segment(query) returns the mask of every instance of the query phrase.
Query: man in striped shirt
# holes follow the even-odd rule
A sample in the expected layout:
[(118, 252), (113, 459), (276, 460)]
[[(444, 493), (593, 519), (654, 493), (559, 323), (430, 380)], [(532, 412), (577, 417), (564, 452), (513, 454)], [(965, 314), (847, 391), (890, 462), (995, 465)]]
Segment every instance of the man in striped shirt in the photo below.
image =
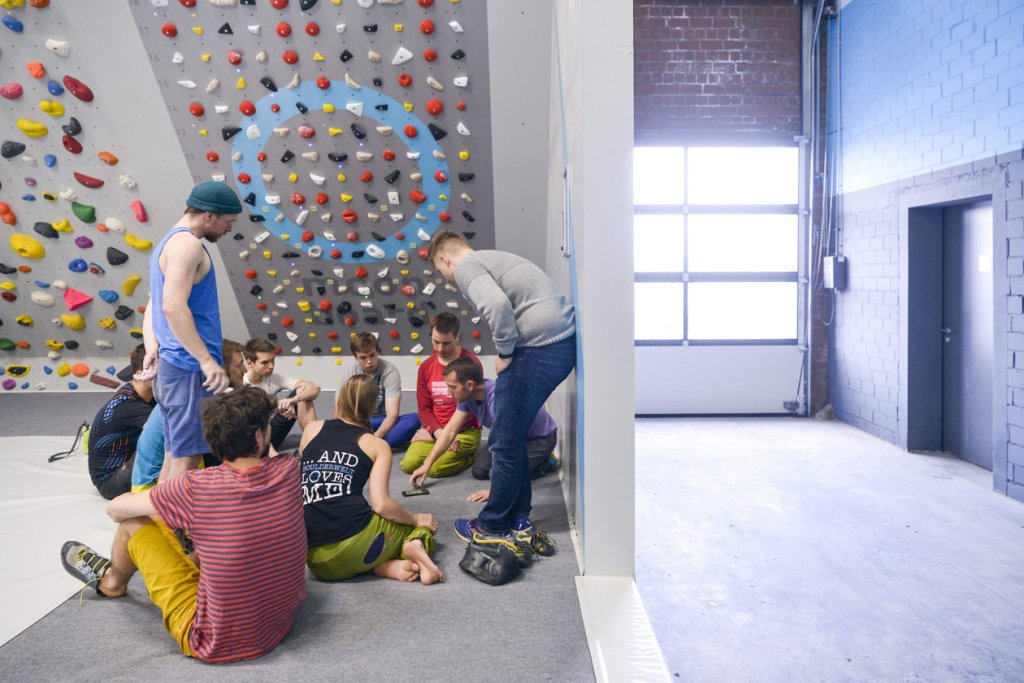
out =
[[(293, 457), (268, 458), (272, 404), (264, 392), (255, 388), (244, 388), (205, 401), (201, 408), (204, 436), (212, 451), (225, 464), (212, 468), (188, 471), (184, 476), (160, 483), (148, 492), (122, 494), (107, 505), (107, 513), (118, 524), (110, 559), (102, 557), (83, 544), (71, 540), (62, 547), (61, 560), (66, 570), (107, 597), (122, 597), (133, 574), (140, 571), (153, 601), (162, 611), (164, 624), (184, 653), (214, 664), (257, 658), (273, 649), (289, 631), (305, 594), (306, 539), (298, 463)], [(184, 529), (194, 541), (199, 567), (185, 553), (170, 528)]]

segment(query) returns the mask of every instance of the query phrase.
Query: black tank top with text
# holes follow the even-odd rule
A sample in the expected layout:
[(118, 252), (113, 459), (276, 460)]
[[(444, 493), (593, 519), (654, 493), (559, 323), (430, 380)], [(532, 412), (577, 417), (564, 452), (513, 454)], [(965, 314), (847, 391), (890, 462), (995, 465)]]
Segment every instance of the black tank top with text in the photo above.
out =
[(313, 438), (302, 452), (300, 460), (304, 509), (308, 546), (312, 548), (344, 540), (363, 530), (371, 520), (373, 513), (363, 491), (374, 462), (358, 445), (359, 438), (368, 433), (364, 428), (347, 424), (339, 419), (326, 420), (318, 435)]

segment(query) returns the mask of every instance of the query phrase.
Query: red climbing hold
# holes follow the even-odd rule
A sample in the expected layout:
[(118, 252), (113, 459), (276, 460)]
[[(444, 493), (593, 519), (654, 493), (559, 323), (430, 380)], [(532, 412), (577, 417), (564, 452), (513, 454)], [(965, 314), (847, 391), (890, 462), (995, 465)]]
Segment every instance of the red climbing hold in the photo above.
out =
[(258, 302), (256, 308), (257, 306), (257, 309), (262, 311), (267, 309), (267, 304), (263, 302)]
[(403, 73), (398, 76), (397, 81), (401, 87), (408, 87), (412, 85), (412, 77), (407, 73)]
[(206, 155), (207, 160), (211, 162), (211, 163), (215, 163), (219, 161), (219, 155), (213, 151), (209, 151)]
[(13, 100), (20, 98), (23, 93), (23, 88), (19, 83), (13, 82), (0, 87), (0, 95), (6, 99)]
[(287, 22), (283, 22), (278, 23), (275, 30), (278, 35), (282, 37), (287, 37), (291, 35), (292, 30), (290, 26)]
[(200, 117), (204, 115), (205, 111), (204, 107), (201, 104), (193, 102), (188, 107), (189, 111), (192, 115), (196, 117)]
[(105, 182), (101, 179), (95, 178), (78, 172), (74, 172), (73, 175), (82, 185), (88, 188), (95, 189), (103, 186)]
[(356, 321), (355, 317), (351, 315), (350, 315), (345, 318), (344, 322), (346, 326), (351, 326), (355, 325)]
[(423, 57), (426, 61), (431, 62), (437, 61), (438, 53), (434, 50), (428, 49), (423, 52)]
[(315, 22), (311, 22), (306, 25), (305, 30), (308, 35), (313, 36), (317, 36), (320, 31), (319, 25)]
[(266, 161), (267, 157), (266, 153), (264, 152), (259, 152), (257, 155), (257, 160), (260, 162)]
[(315, 129), (309, 126), (305, 125), (301, 125), (297, 127), (297, 131), (300, 137), (307, 139), (313, 138), (315, 135)]
[(82, 101), (87, 103), (93, 101), (94, 95), (91, 89), (79, 80), (70, 76), (64, 76), (62, 80), (66, 88), (77, 98)]
[(286, 328), (291, 327), (294, 323), (294, 319), (286, 316), (287, 317), (282, 318), (281, 323), (282, 327)]
[(403, 294), (410, 297), (415, 296), (416, 292), (415, 288), (411, 285), (406, 285), (402, 286), (401, 290)]
[(329, 199), (328, 195), (325, 193), (318, 193), (315, 198), (315, 201), (320, 205), (324, 205), (328, 203)]
[(418, 204), (423, 203), (426, 199), (426, 195), (421, 191), (417, 189), (410, 190), (410, 199), (414, 202)]
[(435, 180), (440, 183), (445, 183), (448, 179), (447, 175), (442, 170), (438, 170), (434, 175)]
[(435, 29), (435, 23), (428, 19), (425, 19), (420, 25), (420, 31), (425, 35), (429, 35), (433, 33)]
[(271, 111), (277, 114), (280, 110), (280, 105), (276, 103), (272, 103), (270, 107)]
[(62, 138), (62, 144), (66, 150), (73, 154), (79, 154), (82, 152), (83, 148), (80, 142), (70, 135), (64, 135)]
[(432, 99), (427, 102), (426, 107), (427, 112), (433, 116), (438, 116), (443, 112), (444, 108), (443, 104), (440, 100)]
[(314, 233), (310, 231), (304, 231), (301, 235), (301, 241), (305, 243), (312, 242), (315, 237)]
[(256, 270), (252, 269), (249, 269), (245, 271), (245, 277), (251, 280), (256, 279), (257, 275), (258, 275)]
[(322, 299), (318, 304), (319, 310), (323, 311), (327, 311), (331, 310), (332, 306), (331, 302), (326, 299)]
[(474, 330), (472, 333), (472, 337), (475, 339), (479, 339), (481, 336), (481, 332), (480, 334), (479, 330)]
[(328, 89), (330, 86), (330, 81), (325, 77), (321, 75), (316, 80), (316, 84), (319, 89), (324, 90)]
[(161, 33), (166, 36), (172, 38), (176, 37), (178, 33), (176, 27), (173, 23), (169, 23), (169, 22), (162, 25), (161, 29)]
[(389, 149), (385, 149), (382, 153), (382, 157), (387, 161), (393, 161), (396, 157), (395, 153)]
[(282, 57), (284, 62), (288, 64), (293, 65), (298, 62), (298, 54), (293, 51), (285, 51)]
[(270, 3), (274, 9), (281, 10), (285, 9), (288, 5), (288, 0), (271, 0)]
[(373, 174), (369, 171), (365, 171), (360, 177), (361, 182), (370, 183), (373, 179)]
[(341, 258), (342, 254), (339, 250), (335, 249), (329, 252), (329, 257), (336, 260)]
[(290, 199), (292, 203), (296, 205), (300, 205), (305, 204), (306, 200), (305, 196), (301, 193), (293, 193)]
[(148, 214), (144, 206), (141, 201), (137, 200), (131, 203), (131, 207), (137, 220), (140, 222), (148, 222)]
[(464, 102), (460, 101), (458, 102), (457, 102), (456, 106), (458, 110), (462, 111), (466, 109), (466, 105)]
[(399, 335), (398, 331), (393, 329), (389, 332), (389, 336), (393, 339), (398, 339)]
[(362, 266), (358, 266), (356, 273), (356, 277), (362, 279), (367, 277), (368, 273), (367, 269)]
[(231, 50), (227, 55), (227, 60), (230, 64), (238, 66), (242, 61), (242, 55), (237, 51)]
[(354, 242), (358, 241), (359, 237), (359, 233), (351, 229), (346, 235), (346, 237), (349, 241)]
[(253, 103), (244, 99), (239, 105), (240, 112), (247, 116), (255, 114), (256, 109)]
[(179, 0), (181, 5), (187, 8), (194, 8), (196, 5), (196, 0)]
[(451, 218), (450, 214), (447, 212), (443, 212), (439, 213), (438, 217), (441, 222), (448, 222), (452, 219)]
[(341, 217), (343, 221), (349, 224), (355, 223), (358, 217), (355, 211), (351, 210), (346, 210), (342, 212)]
[(403, 131), (407, 138), (414, 138), (417, 136), (418, 132), (415, 126), (411, 124), (409, 124), (404, 127)]
[(327, 335), (329, 339), (333, 340), (338, 338), (338, 334), (337, 332), (332, 330)]
[(245, 173), (239, 173), (237, 177), (238, 182), (242, 184), (248, 184), (251, 182), (251, 178), (249, 174)]
[(431, 7), (433, 4), (433, 0), (418, 0), (418, 4), (422, 7), (427, 8)]
[(420, 258), (426, 261), (428, 258), (428, 253), (429, 253), (428, 249), (424, 248), (423, 248), (417, 251), (417, 253)]

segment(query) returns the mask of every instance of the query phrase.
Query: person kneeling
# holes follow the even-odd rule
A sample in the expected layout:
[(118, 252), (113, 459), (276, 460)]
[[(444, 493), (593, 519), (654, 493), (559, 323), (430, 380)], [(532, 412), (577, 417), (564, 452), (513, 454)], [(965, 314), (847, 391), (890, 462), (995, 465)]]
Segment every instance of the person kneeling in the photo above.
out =
[[(270, 445), (269, 421), (274, 409), (270, 399), (259, 389), (245, 388), (204, 401), (201, 407), (204, 437), (215, 455), (225, 462), (221, 466), (187, 472), (148, 491), (121, 495), (107, 505), (107, 514), (119, 524), (109, 560), (78, 541), (67, 541), (61, 551), (61, 562), (69, 573), (109, 598), (124, 596), (131, 576), (140, 571), (153, 601), (162, 611), (165, 628), (173, 635), (183, 653), (213, 664), (257, 658), (273, 649), (287, 633), (305, 596), (304, 562), (306, 550), (298, 463), (293, 457), (266, 458)], [(186, 556), (171, 528), (182, 528), (191, 535), (199, 561), (199, 567)]]
[[(359, 373), (347, 380), (338, 393), (336, 413), (341, 418), (311, 422), (304, 431), (300, 445), (303, 499), (308, 543), (307, 566), (318, 579), (329, 581), (343, 580), (370, 571), (379, 576), (405, 581), (419, 580), (425, 585), (444, 580), (442, 573), (430, 558), (438, 525), (434, 515), (410, 512), (389, 497), (388, 486), (392, 462), (392, 452), (386, 441), (371, 434), (369, 421), (377, 405), (377, 387), (373, 377)], [(370, 502), (362, 494), (368, 481)]]

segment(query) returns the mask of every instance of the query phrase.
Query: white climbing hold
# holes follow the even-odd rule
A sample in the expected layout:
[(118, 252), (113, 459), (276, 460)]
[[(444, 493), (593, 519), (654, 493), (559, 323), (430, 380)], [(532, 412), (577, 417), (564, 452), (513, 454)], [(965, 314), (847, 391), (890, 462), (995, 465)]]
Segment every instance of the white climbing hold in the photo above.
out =
[(469, 130), (464, 123), (460, 121), (457, 125), (456, 129), (459, 134), (466, 136), (470, 136), (471, 134)]
[(302, 226), (308, 218), (309, 212), (307, 209), (302, 209), (296, 217), (295, 222), (297, 225)]
[(332, 215), (331, 212), (327, 211), (328, 212), (323, 212), (320, 217), (322, 221), (326, 223), (331, 221), (330, 220)]
[(392, 65), (398, 65), (403, 63), (412, 59), (413, 53), (403, 46), (399, 46), (392, 60)]
[(54, 297), (48, 293), (40, 291), (35, 291), (31, 293), (30, 297), (33, 302), (44, 307), (52, 307), (55, 303)]
[(432, 282), (428, 282), (421, 290), (424, 295), (430, 295), (435, 291), (436, 285)]
[(402, 221), (404, 218), (404, 214), (400, 213), (391, 213), (390, 216), (393, 221), (397, 223), (398, 222)]
[(435, 158), (439, 160), (444, 160), (446, 159), (446, 155), (441, 151), (439, 149), (435, 149), (432, 153)]
[(352, 89), (361, 89), (361, 85), (356, 82), (349, 73), (345, 73), (344, 80), (346, 85)]
[(417, 236), (421, 241), (425, 242), (429, 242), (431, 239), (431, 235), (422, 228), (418, 230)]
[(126, 233), (126, 224), (118, 218), (114, 217), (109, 217), (104, 221), (104, 225), (111, 231), (117, 234), (122, 235)]
[(427, 84), (432, 88), (439, 91), (444, 91), (444, 85), (432, 76), (428, 76), (426, 80)]
[(168, 0), (151, 0), (153, 7), (166, 7), (168, 4)]
[(275, 127), (273, 130), (273, 134), (278, 137), (286, 137), (290, 131), (290, 127), (284, 126), (280, 127)]
[(197, 87), (196, 82), (189, 80), (180, 80), (176, 82), (183, 87), (187, 89), (193, 89)]
[(371, 294), (371, 290), (369, 286), (365, 285), (361, 285), (357, 287), (357, 293), (364, 296), (368, 296)]
[(388, 199), (390, 204), (394, 205), (398, 205), (400, 202), (399, 192), (392, 190), (387, 192)]
[(352, 113), (357, 117), (362, 116), (364, 105), (360, 102), (351, 102), (347, 104), (346, 103), (345, 108)]
[(172, 57), (172, 63), (177, 64), (181, 64), (185, 61), (183, 55), (179, 52), (175, 52)]
[(45, 41), (45, 47), (55, 54), (63, 58), (68, 56), (70, 52), (70, 44), (66, 41), (50, 38)]
[(393, 131), (392, 127), (388, 126), (377, 126), (376, 129), (378, 133), (384, 137), (390, 136)]
[(261, 176), (264, 182), (267, 183), (271, 183), (274, 179), (274, 174), (270, 173), (262, 173)]
[(380, 259), (384, 259), (386, 256), (385, 252), (376, 244), (368, 244), (365, 250), (367, 254), (373, 258)]
[(454, 32), (458, 33), (462, 33), (463, 29), (461, 25), (457, 20), (452, 20), (454, 21), (449, 22), (449, 25)]
[(215, 104), (214, 109), (217, 114), (227, 114), (230, 109), (228, 105), (224, 104)]
[(226, 178), (225, 174), (221, 173), (215, 173), (211, 175), (211, 180), (217, 182), (225, 182)]
[(361, 150), (356, 152), (356, 160), (364, 162), (372, 160), (373, 156), (373, 152), (363, 151)]
[(389, 272), (389, 268), (386, 266), (378, 271), (377, 270), (378, 277), (382, 278), (386, 278), (387, 277)]
[(113, 343), (107, 340), (95, 340), (95, 344), (98, 348), (103, 349), (109, 349), (113, 348)]
[(361, 7), (364, 8), (368, 8), (372, 7), (373, 3), (373, 0), (357, 0), (357, 4)]
[(61, 279), (57, 279), (52, 282), (51, 285), (54, 288), (62, 291), (66, 290), (68, 286), (66, 282)]
[(301, 83), (301, 79), (298, 73), (294, 73), (292, 78), (289, 82), (286, 87), (290, 89), (294, 89), (298, 87)]
[(255, 236), (254, 240), (258, 245), (270, 237), (270, 231), (263, 231)]
[(262, 135), (258, 125), (254, 123), (246, 129), (246, 135), (248, 139), (253, 140), (258, 138)]
[(415, 355), (421, 353), (423, 349), (423, 347), (421, 344), (417, 343), (417, 344), (410, 348), (410, 352)]
[(67, 201), (75, 201), (77, 198), (77, 193), (73, 188), (69, 187), (59, 193), (59, 196), (63, 199)]
[(303, 159), (310, 161), (315, 162), (319, 160), (319, 152), (315, 150), (304, 152), (301, 155)]
[(467, 87), (469, 82), (469, 78), (465, 75), (454, 77), (453, 81), (454, 85), (458, 87)]
[(207, 93), (211, 93), (219, 88), (220, 82), (218, 78), (212, 78), (208, 83), (205, 88)]
[(258, 63), (265, 63), (268, 59), (268, 54), (262, 50), (256, 54), (255, 59)]
[(406, 154), (407, 158), (414, 160), (418, 159), (420, 155), (420, 152), (407, 151)]
[(325, 176), (320, 175), (315, 173), (310, 173), (309, 176), (314, 183), (319, 186), (323, 185), (326, 180)]
[(368, 58), (370, 62), (375, 63), (379, 63), (383, 60), (381, 54), (373, 50), (369, 50), (368, 54)]
[(460, 198), (467, 203), (471, 204), (473, 200), (472, 199), (467, 193), (464, 192), (460, 194)]
[(289, 340), (290, 341), (294, 342), (298, 340), (298, 335), (290, 330), (285, 332), (286, 336)]
[(257, 25), (247, 25), (247, 28), (251, 34), (258, 35), (260, 32), (260, 28), (261, 28), (259, 24), (255, 24)]
[(239, 253), (239, 258), (243, 260), (247, 260), (249, 256), (249, 252), (248, 250), (244, 250), (240, 252)]
[(137, 183), (133, 177), (127, 173), (119, 175), (118, 179), (120, 184), (127, 189), (131, 189), (136, 187)]

